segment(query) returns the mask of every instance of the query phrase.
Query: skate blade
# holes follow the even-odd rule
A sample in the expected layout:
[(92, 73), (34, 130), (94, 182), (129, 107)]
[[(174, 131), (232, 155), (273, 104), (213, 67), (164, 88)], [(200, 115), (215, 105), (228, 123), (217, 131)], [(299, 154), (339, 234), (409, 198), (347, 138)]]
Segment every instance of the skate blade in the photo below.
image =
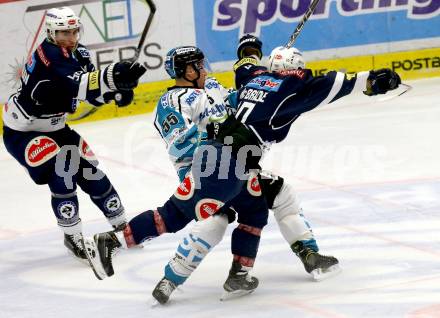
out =
[(147, 304), (152, 308), (156, 308), (162, 306), (152, 295), (147, 301)]
[(84, 239), (84, 245), (88, 262), (94, 273), (96, 277), (100, 280), (102, 280), (107, 277), (107, 275), (105, 271), (99, 258), (99, 253), (97, 249), (96, 245), (93, 239), (85, 238)]
[(338, 265), (340, 264), (335, 264), (324, 270), (320, 268), (318, 269), (313, 270), (310, 274), (312, 275), (313, 280), (319, 282), (335, 276), (340, 273), (343, 269)]
[(225, 291), (223, 293), (220, 299), (220, 301), (226, 301), (232, 299), (238, 298), (249, 294), (253, 292), (255, 289), (251, 290), (239, 290), (231, 292)]

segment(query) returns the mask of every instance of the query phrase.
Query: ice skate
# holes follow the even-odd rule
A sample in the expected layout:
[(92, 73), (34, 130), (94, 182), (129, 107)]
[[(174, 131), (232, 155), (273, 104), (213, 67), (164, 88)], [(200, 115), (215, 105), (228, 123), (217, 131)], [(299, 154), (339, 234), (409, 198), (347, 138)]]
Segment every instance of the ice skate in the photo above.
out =
[(117, 237), (113, 231), (109, 232), (95, 234), (93, 240), (84, 240), (86, 250), (86, 254), (90, 264), (97, 278), (101, 280), (114, 274), (114, 271), (112, 263), (113, 255), (114, 257), (116, 251), (122, 246)]
[(292, 249), (302, 262), (307, 273), (311, 274), (312, 278), (316, 281), (321, 281), (336, 275), (342, 271), (339, 265), (339, 261), (335, 257), (322, 255), (310, 248), (305, 246), (300, 240), (291, 245)]
[(252, 293), (258, 286), (259, 282), (257, 278), (250, 275), (247, 270), (243, 269), (242, 265), (237, 262), (233, 262), (230, 270), (229, 275), (223, 286), (224, 292), (220, 299), (220, 300), (224, 301), (230, 299), (240, 297)]
[(170, 296), (177, 286), (171, 281), (169, 280), (165, 277), (163, 277), (156, 286), (152, 293), (152, 295), (157, 302), (163, 305), (164, 304), (168, 302)]
[(87, 264), (87, 257), (84, 248), (83, 241), (83, 237), (82, 233), (75, 233), (77, 234), (67, 235), (69, 234), (64, 234), (64, 244), (70, 254), (76, 259), (85, 264)]

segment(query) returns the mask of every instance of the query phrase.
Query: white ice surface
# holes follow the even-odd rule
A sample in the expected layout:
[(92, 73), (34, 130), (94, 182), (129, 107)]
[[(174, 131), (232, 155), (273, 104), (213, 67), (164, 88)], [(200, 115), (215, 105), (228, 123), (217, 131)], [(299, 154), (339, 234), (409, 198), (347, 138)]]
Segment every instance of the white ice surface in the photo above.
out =
[[(188, 228), (177, 234), (167, 234), (138, 249), (122, 252), (115, 260), (115, 276), (104, 281), (96, 280), (90, 269), (68, 256), (51, 210), (49, 192), (45, 186), (36, 186), (0, 144), (0, 191), (1, 195), (0, 250), (0, 318), (57, 317), (69, 318), (90, 317), (222, 317), (332, 317), (400, 317), (411, 318), (440, 317), (440, 78), (413, 82), (414, 90), (400, 97), (384, 103), (364, 96), (354, 96), (323, 107), (301, 117), (294, 125), (287, 140), (276, 146), (265, 160), (264, 167), (279, 173), (297, 189), (303, 202), (304, 213), (312, 224), (322, 252), (339, 257), (343, 271), (340, 275), (319, 283), (313, 282), (283, 240), (273, 217), (263, 232), (254, 274), (261, 280), (257, 292), (240, 299), (224, 302), (219, 300), (230, 263), (230, 227), (224, 240), (206, 259), (182, 288), (174, 293), (169, 305), (151, 308), (149, 302), (152, 289), (163, 274), (163, 267), (174, 252), (178, 240)], [(119, 193), (130, 216), (163, 203), (173, 192), (177, 184), (177, 179), (165, 152), (165, 148), (152, 125), (151, 114), (74, 126), (90, 144)], [(99, 211), (82, 192), (78, 190), (84, 230), (87, 235), (110, 228)]]

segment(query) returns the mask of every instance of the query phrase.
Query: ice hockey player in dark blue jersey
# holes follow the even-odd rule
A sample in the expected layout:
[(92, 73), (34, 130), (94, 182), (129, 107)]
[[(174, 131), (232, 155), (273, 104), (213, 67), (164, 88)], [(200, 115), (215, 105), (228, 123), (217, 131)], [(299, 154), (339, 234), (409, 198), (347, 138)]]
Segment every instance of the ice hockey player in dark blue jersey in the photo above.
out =
[[(245, 36), (242, 40), (242, 58), (234, 64), (236, 86), (238, 90), (235, 97), (235, 102), (237, 106), (237, 113), (230, 117), (216, 128), (216, 138), (221, 141), (226, 136), (234, 136), (233, 148), (237, 150), (253, 140), (259, 140), (256, 144), (260, 147), (280, 142), (286, 137), (293, 122), (302, 114), (319, 106), (328, 104), (353, 92), (362, 92), (369, 96), (385, 93), (390, 90), (396, 89), (401, 82), (399, 75), (390, 69), (360, 72), (353, 75), (347, 75), (341, 72), (331, 71), (322, 76), (314, 77), (311, 70), (305, 69), (298, 69), (294, 58), (299, 52), (294, 48), (279, 47), (273, 50), (269, 59), (269, 69), (259, 65), (257, 38), (250, 36)], [(247, 38), (255, 38), (255, 41), (243, 40)], [(253, 162), (257, 164), (259, 158), (254, 158)]]
[(107, 177), (97, 166), (97, 161), (85, 140), (76, 132), (66, 125), (67, 113), (74, 113), (80, 100), (85, 101), (97, 107), (116, 98), (119, 106), (129, 105), (133, 98), (133, 89), (137, 86), (139, 77), (145, 72), (145, 68), (137, 63), (133, 64), (125, 62), (114, 63), (102, 70), (96, 70), (90, 59), (89, 51), (79, 43), (82, 27), (80, 20), (69, 7), (48, 9), (45, 18), (47, 37), (30, 56), (23, 69), (20, 88), (9, 99), (5, 105), (3, 114), (4, 128), (3, 140), (7, 150), (27, 171), (34, 182), (40, 185), (48, 185), (51, 192), (51, 204), (59, 226), (64, 233), (64, 244), (79, 260), (86, 260), (84, 249), (81, 222), (78, 212), (77, 184), (86, 192), (115, 229), (126, 223), (124, 208), (116, 191)]

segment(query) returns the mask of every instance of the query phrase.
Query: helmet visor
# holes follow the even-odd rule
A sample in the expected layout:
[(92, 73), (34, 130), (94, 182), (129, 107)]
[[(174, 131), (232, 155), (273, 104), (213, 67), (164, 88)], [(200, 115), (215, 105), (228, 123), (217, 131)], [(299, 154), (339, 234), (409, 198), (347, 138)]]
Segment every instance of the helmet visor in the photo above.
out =
[(193, 64), (193, 65), (197, 71), (198, 70), (199, 72), (203, 70), (208, 74), (212, 73), (212, 69), (208, 59), (206, 58), (203, 59), (198, 61), (194, 63)]

